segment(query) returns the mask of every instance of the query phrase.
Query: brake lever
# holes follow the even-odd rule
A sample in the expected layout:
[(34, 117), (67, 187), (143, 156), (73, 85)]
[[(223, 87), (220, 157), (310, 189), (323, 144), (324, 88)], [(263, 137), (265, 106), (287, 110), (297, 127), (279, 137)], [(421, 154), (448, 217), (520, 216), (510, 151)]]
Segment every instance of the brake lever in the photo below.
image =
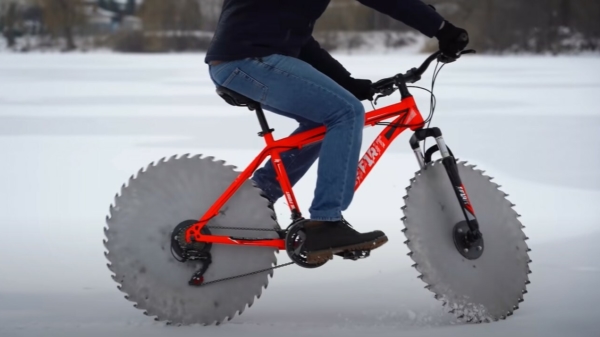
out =
[(376, 105), (379, 98), (390, 96), (392, 94), (396, 91), (396, 88), (393, 86), (388, 86), (390, 87), (386, 87), (380, 91), (379, 95), (376, 96), (374, 100), (374, 105)]
[(451, 55), (447, 55), (442, 53), (438, 56), (438, 61), (442, 63), (450, 63), (454, 62), (459, 59), (462, 55), (469, 54), (474, 54), (477, 52), (476, 51), (472, 49), (467, 49), (469, 50), (464, 50), (459, 52), (456, 56)]

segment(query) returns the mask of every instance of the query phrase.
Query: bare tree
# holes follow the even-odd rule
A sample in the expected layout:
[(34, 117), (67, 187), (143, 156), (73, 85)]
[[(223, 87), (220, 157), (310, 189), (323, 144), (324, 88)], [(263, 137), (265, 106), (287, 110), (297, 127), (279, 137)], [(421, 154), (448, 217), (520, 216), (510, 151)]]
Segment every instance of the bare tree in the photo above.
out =
[(87, 20), (85, 9), (87, 5), (83, 0), (37, 0), (38, 5), (42, 8), (45, 27), (54, 35), (64, 37), (66, 42), (66, 51), (76, 49), (75, 40), (74, 41), (75, 30), (85, 24)]
[(8, 48), (13, 48), (16, 43), (16, 28), (18, 19), (17, 6), (16, 2), (12, 1), (5, 4), (1, 4), (4, 5), (0, 7), (0, 27), (2, 27), (2, 32), (7, 42)]
[(202, 28), (202, 13), (198, 0), (145, 0), (140, 7), (139, 12), (145, 31), (150, 33), (150, 50), (157, 50), (174, 49), (183, 50), (188, 49), (193, 42), (193, 34)]

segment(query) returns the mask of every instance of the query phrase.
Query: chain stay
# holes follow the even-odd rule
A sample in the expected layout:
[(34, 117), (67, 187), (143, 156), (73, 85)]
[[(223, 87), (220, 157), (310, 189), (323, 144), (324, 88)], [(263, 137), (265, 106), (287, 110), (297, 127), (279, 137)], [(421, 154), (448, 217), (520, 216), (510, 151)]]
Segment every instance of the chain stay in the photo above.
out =
[[(225, 281), (241, 278), (281, 268), (294, 264), (294, 262), (290, 262), (285, 264), (263, 269), (256, 271), (229, 277), (223, 278), (202, 283), (194, 286), (198, 287), (202, 287), (213, 284)], [(239, 230), (263, 231), (266, 232), (281, 232), (282, 230), (275, 229), (257, 228), (233, 227), (209, 226), (207, 225), (208, 228), (213, 229)]]

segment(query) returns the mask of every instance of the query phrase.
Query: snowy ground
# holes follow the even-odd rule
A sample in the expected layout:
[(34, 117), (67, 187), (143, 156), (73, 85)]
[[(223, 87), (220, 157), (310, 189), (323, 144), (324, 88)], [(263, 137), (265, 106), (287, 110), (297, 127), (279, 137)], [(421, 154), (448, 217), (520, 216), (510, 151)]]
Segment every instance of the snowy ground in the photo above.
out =
[[(600, 57), (526, 57), (504, 58), (470, 56), (444, 68), (435, 90), (439, 106), (433, 123), (443, 129), (448, 144), (460, 158), (482, 166), (510, 195), (530, 237), (532, 281), (522, 306), (508, 321), (474, 326), (458, 324), (424, 288), (406, 253), (400, 222), (403, 190), (418, 167), (408, 147), (408, 133), (400, 137), (361, 188), (347, 217), (360, 230), (383, 229), (391, 241), (363, 262), (334, 261), (316, 270), (288, 267), (277, 271), (264, 295), (240, 316), (222, 327), (163, 327), (144, 316), (119, 293), (105, 265), (102, 229), (111, 199), (128, 177), (152, 161), (177, 154), (204, 153), (244, 167), (264, 144), (256, 135), (258, 124), (246, 110), (229, 107), (215, 94), (200, 55), (145, 56), (93, 55), (0, 55), (0, 153), (3, 159), (0, 174), (0, 337), (43, 336), (277, 336), (546, 336), (600, 337), (600, 261), (600, 210), (600, 110)], [(376, 80), (418, 65), (425, 57), (420, 55), (339, 57), (356, 76)], [(314, 168), (296, 189), (302, 207), (308, 208), (315, 177)], [(280, 138), (293, 129), (295, 123), (269, 113), (268, 118)], [(428, 111), (428, 96), (415, 91), (423, 114)], [(380, 129), (365, 129), (365, 144), (369, 144)], [(276, 204), (280, 219), (288, 218), (284, 203)], [(395, 97), (382, 100), (380, 106), (394, 102)], [(288, 259), (279, 253), (280, 263)], [(224, 129), (231, 137), (223, 139)]]

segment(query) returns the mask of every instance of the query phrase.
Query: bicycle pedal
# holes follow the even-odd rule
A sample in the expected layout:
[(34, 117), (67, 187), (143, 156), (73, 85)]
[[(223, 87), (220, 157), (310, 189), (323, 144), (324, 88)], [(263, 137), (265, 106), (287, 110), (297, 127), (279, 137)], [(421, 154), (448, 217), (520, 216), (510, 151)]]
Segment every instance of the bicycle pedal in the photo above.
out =
[(340, 253), (341, 256), (346, 260), (351, 260), (355, 261), (357, 260), (366, 258), (370, 256), (370, 250), (354, 250), (352, 251), (345, 251)]

